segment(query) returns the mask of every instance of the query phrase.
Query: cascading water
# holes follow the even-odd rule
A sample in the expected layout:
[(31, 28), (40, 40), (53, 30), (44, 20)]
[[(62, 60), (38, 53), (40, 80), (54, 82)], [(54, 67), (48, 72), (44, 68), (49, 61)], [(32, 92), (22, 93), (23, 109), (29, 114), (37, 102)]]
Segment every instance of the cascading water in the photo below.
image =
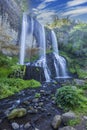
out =
[(22, 27), (21, 40), (20, 53), (20, 64), (23, 65), (24, 64), (25, 50), (25, 44), (27, 31), (27, 16), (25, 12), (23, 15)]
[(38, 25), (39, 31), (39, 36), (40, 40), (39, 38), (40, 42), (40, 59), (36, 62), (36, 66), (40, 65), (38, 66), (43, 67), (46, 80), (48, 83), (50, 80), (50, 72), (47, 65), (46, 60), (46, 39), (44, 26), (40, 24), (38, 24), (39, 26)]
[[(32, 67), (36, 66), (34, 67), (39, 67), (41, 68), (42, 66), (44, 73), (45, 78), (48, 83), (51, 79), (52, 78), (56, 78), (54, 77), (61, 78), (67, 78), (69, 77), (67, 71), (66, 64), (66, 60), (64, 59), (65, 58), (59, 55), (57, 40), (55, 33), (52, 29), (51, 32), (51, 40), (52, 44), (53, 54), (52, 53), (53, 58), (51, 57), (48, 61), (46, 53), (46, 37), (45, 30), (44, 26), (39, 23), (35, 18), (29, 16), (28, 14), (24, 13), (23, 16), (22, 28), (21, 39), (20, 56), (20, 64), (24, 65), (22, 64), (31, 65)], [(35, 60), (34, 62), (30, 64), (29, 62), (27, 63), (24, 61), (31, 60), (27, 58), (31, 58), (30, 54), (31, 54), (30, 50), (34, 47), (39, 49), (39, 61), (38, 59), (35, 63)], [(52, 63), (52, 67), (50, 64), (48, 63)], [(27, 52), (28, 50), (29, 54)], [(49, 69), (48, 67), (49, 65)]]
[[(46, 81), (50, 81), (50, 72), (47, 65), (46, 60), (46, 41), (45, 37), (46, 38), (45, 34), (45, 30), (44, 26), (43, 26), (35, 19), (29, 16), (25, 13), (24, 12), (23, 17), (22, 29), (21, 38), (21, 42), (20, 57), (20, 64), (22, 64), (23, 66), (25, 59), (25, 54), (28, 47), (31, 49), (32, 47), (35, 43), (35, 38), (37, 42), (38, 42), (40, 50), (39, 55), (40, 58), (36, 62), (31, 65), (36, 66), (38, 66), (43, 68), (45, 77), (46, 79)], [(28, 39), (27, 41), (29, 42), (26, 42), (26, 40), (27, 38)]]
[(56, 77), (59, 78), (67, 78), (68, 77), (66, 65), (66, 59), (65, 61), (64, 57), (60, 56), (59, 53), (58, 48), (57, 39), (54, 31), (52, 29), (51, 31), (52, 45), (54, 57), (54, 64), (56, 72)]

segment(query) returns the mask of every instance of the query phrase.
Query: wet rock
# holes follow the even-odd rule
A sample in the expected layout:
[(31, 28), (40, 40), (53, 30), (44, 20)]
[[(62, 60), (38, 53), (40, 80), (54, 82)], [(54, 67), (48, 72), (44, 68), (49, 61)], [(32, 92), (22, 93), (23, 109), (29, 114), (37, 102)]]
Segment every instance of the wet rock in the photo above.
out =
[(87, 116), (84, 116), (83, 119), (85, 119), (87, 122)]
[(27, 106), (31, 103), (28, 101), (24, 101), (23, 104)]
[(27, 114), (27, 110), (24, 108), (17, 108), (19, 109), (14, 109), (7, 115), (8, 119), (12, 119), (16, 117), (22, 117), (26, 115)]
[(33, 109), (28, 110), (28, 113), (32, 114), (36, 114), (38, 111), (38, 110), (32, 107), (31, 108)]
[(42, 106), (45, 104), (42, 102), (41, 102), (37, 105)]
[(19, 124), (15, 122), (12, 123), (12, 127), (14, 130), (18, 130), (19, 128)]
[(2, 121), (2, 119), (0, 119), (0, 124)]
[(76, 116), (74, 112), (69, 111), (69, 112), (62, 114), (62, 118), (63, 122), (65, 125), (71, 120), (77, 119), (76, 118)]
[(35, 130), (40, 130), (37, 128), (35, 128)]
[(85, 80), (78, 79), (74, 79), (75, 84), (81, 86), (85, 85)]
[(62, 128), (57, 129), (60, 130), (76, 130), (76, 129), (70, 126), (66, 126)]
[(60, 126), (61, 122), (61, 116), (60, 115), (56, 115), (53, 119), (52, 123), (52, 127), (55, 129), (56, 129)]
[(29, 129), (31, 126), (31, 125), (28, 121), (24, 126), (25, 129)]
[(34, 100), (31, 102), (36, 103), (40, 100), (38, 98), (34, 98), (36, 99), (32, 99)]
[(40, 90), (40, 93), (44, 94), (46, 92), (44, 90)]

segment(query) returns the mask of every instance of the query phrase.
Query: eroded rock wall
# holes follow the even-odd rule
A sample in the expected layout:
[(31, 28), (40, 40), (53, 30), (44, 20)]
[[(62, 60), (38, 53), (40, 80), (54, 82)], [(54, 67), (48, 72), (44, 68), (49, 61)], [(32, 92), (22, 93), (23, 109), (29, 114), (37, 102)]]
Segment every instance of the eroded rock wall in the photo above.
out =
[[(20, 36), (19, 36), (21, 25), (21, 20), (22, 12), (20, 2), (17, 0), (0, 0), (0, 52), (1, 52), (7, 55), (13, 55), (17, 53), (18, 53), (18, 48), (17, 46), (17, 50), (16, 52), (16, 48), (14, 49), (13, 49), (14, 47), (12, 46), (15, 46), (19, 44)], [(11, 52), (9, 51), (12, 50)], [(14, 51), (15, 50), (15, 53)]]

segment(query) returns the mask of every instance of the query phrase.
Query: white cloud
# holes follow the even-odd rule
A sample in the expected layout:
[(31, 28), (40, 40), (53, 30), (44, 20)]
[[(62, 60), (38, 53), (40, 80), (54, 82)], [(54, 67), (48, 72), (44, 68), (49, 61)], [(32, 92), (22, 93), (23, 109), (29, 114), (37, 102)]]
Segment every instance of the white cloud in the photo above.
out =
[(41, 10), (45, 8), (48, 4), (51, 4), (51, 2), (54, 2), (58, 0), (45, 0), (40, 4), (39, 4), (37, 8)]
[(38, 14), (37, 18), (42, 24), (50, 23), (51, 22), (53, 17), (55, 14), (55, 12), (49, 10), (45, 10), (45, 11), (39, 13), (39, 16)]
[(63, 13), (62, 16), (72, 16), (70, 17), (75, 16), (85, 14), (87, 13), (87, 7), (81, 7), (71, 10), (68, 11)]
[(38, 20), (43, 24), (47, 23), (48, 22), (52, 21), (52, 16), (56, 14), (55, 13), (54, 9), (52, 10), (53, 9), (50, 10), (46, 8), (47, 6), (51, 4), (51, 2), (54, 2), (58, 0), (45, 0), (39, 4), (36, 9), (34, 8), (33, 7), (32, 12), (36, 15)]
[(67, 2), (67, 4), (68, 7), (74, 6), (77, 6), (81, 4), (83, 4), (87, 2), (87, 0), (74, 0)]

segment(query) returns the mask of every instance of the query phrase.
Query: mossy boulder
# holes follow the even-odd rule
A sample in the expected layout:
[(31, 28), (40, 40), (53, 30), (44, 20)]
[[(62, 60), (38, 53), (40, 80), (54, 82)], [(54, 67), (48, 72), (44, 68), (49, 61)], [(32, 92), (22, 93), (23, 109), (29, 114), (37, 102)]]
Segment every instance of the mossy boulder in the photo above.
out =
[(24, 108), (16, 108), (18, 109), (14, 109), (7, 115), (8, 119), (12, 119), (25, 116), (27, 114), (27, 110)]

